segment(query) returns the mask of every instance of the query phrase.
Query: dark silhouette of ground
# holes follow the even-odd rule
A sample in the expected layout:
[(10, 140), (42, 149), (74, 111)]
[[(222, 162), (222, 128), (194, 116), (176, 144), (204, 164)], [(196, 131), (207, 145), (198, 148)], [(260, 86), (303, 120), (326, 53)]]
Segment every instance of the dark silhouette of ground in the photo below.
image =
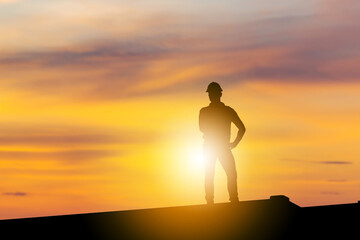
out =
[(244, 239), (357, 239), (359, 223), (359, 203), (313, 207), (300, 207), (293, 203), (285, 196), (273, 196), (269, 199), (249, 201), (235, 203), (223, 203), (211, 205), (203, 205), (111, 212), (45, 217), (23, 219), (1, 220), (0, 225), (1, 234), (8, 239), (99, 239), (103, 240), (110, 239), (215, 239), (223, 240)]

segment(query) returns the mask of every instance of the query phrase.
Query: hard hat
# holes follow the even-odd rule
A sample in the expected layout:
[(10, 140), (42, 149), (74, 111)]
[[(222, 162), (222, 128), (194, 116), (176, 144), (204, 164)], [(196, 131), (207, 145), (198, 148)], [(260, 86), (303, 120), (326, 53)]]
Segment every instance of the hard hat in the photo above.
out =
[(206, 92), (222, 92), (222, 88), (220, 86), (217, 82), (211, 82), (208, 86)]

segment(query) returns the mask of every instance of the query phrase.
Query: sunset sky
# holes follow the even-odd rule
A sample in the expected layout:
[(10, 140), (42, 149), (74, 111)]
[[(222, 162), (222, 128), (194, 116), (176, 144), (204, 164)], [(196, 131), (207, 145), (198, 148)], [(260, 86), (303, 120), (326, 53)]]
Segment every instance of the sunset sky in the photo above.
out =
[[(233, 152), (236, 159), (240, 200), (268, 199), (272, 195), (285, 195), (298, 205), (305, 206), (357, 202), (360, 197), (360, 2), (356, 0), (230, 0), (226, 1), (212, 0), (77, 0), (0, 0), (0, 219), (197, 204), (204, 204), (204, 173), (202, 158), (202, 136), (198, 128), (198, 111), (209, 103), (205, 90), (209, 82), (218, 81), (223, 89), (223, 102), (235, 109), (247, 128), (244, 138)], [(225, 174), (219, 163), (216, 170), (215, 203), (228, 201)]]

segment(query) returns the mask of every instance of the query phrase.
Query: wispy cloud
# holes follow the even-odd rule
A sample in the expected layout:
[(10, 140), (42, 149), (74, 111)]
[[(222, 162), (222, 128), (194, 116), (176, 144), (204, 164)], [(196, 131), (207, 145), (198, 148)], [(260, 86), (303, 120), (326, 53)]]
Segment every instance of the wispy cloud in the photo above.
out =
[[(158, 15), (146, 16), (147, 21), (139, 21), (136, 31), (125, 36), (116, 34), (117, 27), (108, 30), (118, 37), (99, 36), (95, 39), (83, 37), (75, 43), (69, 42), (66, 46), (54, 48), (45, 47), (24, 51), (2, 52), (0, 60), (0, 72), (4, 79), (3, 89), (10, 91), (25, 92), (30, 94), (77, 98), (88, 100), (119, 99), (149, 95), (156, 95), (176, 91), (189, 91), (212, 80), (218, 80), (228, 85), (242, 81), (276, 81), (300, 83), (300, 82), (357, 81), (360, 73), (354, 66), (346, 71), (337, 66), (355, 64), (359, 58), (358, 53), (352, 50), (357, 47), (358, 34), (354, 30), (358, 28), (357, 20), (340, 26), (323, 22), (323, 15), (315, 13), (295, 15), (269, 15), (248, 20), (228, 22), (220, 22), (215, 25), (206, 24), (200, 25), (201, 21), (195, 17), (192, 25), (188, 24), (177, 15), (173, 16), (171, 22)], [(149, 21), (152, 30), (161, 29), (161, 31), (149, 31)]]
[[(2, 123), (0, 130), (1, 130), (0, 137), (0, 144), (4, 146), (14, 145), (15, 146), (41, 146), (46, 147), (57, 146), (65, 147), (98, 146), (110, 144), (126, 144), (137, 143), (150, 140), (154, 137), (151, 133), (143, 131), (139, 132), (132, 130), (117, 130), (106, 128), (100, 128), (79, 126), (75, 126), (50, 124), (46, 125), (23, 124)], [(79, 151), (78, 154), (82, 154)]]
[(297, 163), (309, 163), (318, 164), (335, 165), (348, 165), (353, 164), (353, 162), (347, 161), (317, 161), (313, 160), (297, 159), (285, 158), (280, 160), (285, 161)]
[[(36, 93), (77, 97), (85, 99), (110, 99), (152, 94), (162, 94), (182, 86), (183, 91), (191, 91), (197, 84), (207, 82), (213, 78), (219, 79), (226, 84), (255, 80), (267, 81), (302, 82), (352, 81), (359, 81), (360, 73), (356, 68), (344, 70), (336, 66), (343, 64), (350, 66), (360, 59), (357, 49), (360, 36), (356, 30), (359, 26), (356, 21), (345, 26), (333, 25), (320, 29), (321, 16), (286, 16), (269, 18), (243, 23), (215, 26), (200, 32), (193, 32), (192, 36), (182, 33), (170, 33), (171, 23), (164, 25), (164, 32), (146, 36), (130, 35), (121, 39), (91, 41), (85, 40), (80, 44), (71, 45), (67, 47), (48, 50), (44, 49), (21, 52), (3, 53), (0, 59), (0, 74), (7, 80), (2, 86), (8, 89), (21, 90)], [(183, 25), (184, 30), (192, 27)]]
[(341, 193), (342, 192), (332, 191), (325, 191), (321, 192), (321, 194), (326, 195), (340, 195)]
[(28, 195), (28, 193), (24, 192), (3, 192), (2, 195), (8, 196), (12, 196), (23, 197)]
[(80, 163), (85, 161), (89, 161), (101, 159), (106, 157), (115, 156), (120, 156), (122, 155), (121, 151), (117, 150), (96, 150), (90, 149), (88, 150), (75, 150), (53, 151), (44, 151), (40, 152), (30, 151), (0, 151), (0, 161), (5, 160), (22, 160), (20, 161), (29, 160), (44, 160), (49, 161), (56, 160), (68, 163)]
[(1, 57), (0, 62), (2, 68), (6, 67), (39, 68), (43, 67), (58, 68), (62, 68), (67, 67), (71, 69), (82, 69), (85, 67), (95, 66), (100, 67), (99, 64), (102, 66), (117, 61), (127, 62), (146, 61), (163, 55), (169, 52), (170, 48), (162, 46), (154, 41), (139, 38), (141, 39), (128, 39), (131, 41), (117, 42), (104, 40), (99, 43), (84, 43), (70, 47), (69, 49), (45, 50), (10, 53)]
[(322, 161), (318, 163), (324, 164), (337, 165), (344, 165), (353, 164), (352, 162), (346, 161)]
[(85, 145), (94, 144), (104, 144), (117, 142), (121, 142), (121, 139), (116, 139), (116, 137), (103, 134), (85, 134), (77, 133), (79, 134), (69, 133), (61, 133), (52, 135), (40, 134), (36, 134), (13, 135), (0, 136), (0, 143), (3, 145), (24, 145), (22, 144), (29, 145), (65, 145), (71, 145), (75, 144), (80, 145), (87, 144)]
[(346, 179), (330, 179), (326, 181), (330, 182), (339, 183), (343, 183), (349, 181)]

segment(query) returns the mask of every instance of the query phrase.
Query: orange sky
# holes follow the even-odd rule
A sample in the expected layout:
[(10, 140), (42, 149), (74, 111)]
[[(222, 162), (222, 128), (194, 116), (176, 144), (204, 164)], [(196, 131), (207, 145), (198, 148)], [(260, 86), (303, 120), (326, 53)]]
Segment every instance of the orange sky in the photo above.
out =
[[(358, 63), (360, 59), (358, 3), (354, 1), (295, 1), (288, 5), (276, 0), (270, 5), (263, 0), (251, 1), (207, 2), (207, 9), (202, 8), (203, 1), (174, 1), (171, 5), (166, 1), (123, 1), (62, 1), (19, 0), (0, 2), (0, 152), (0, 219), (140, 208), (204, 203), (203, 189), (202, 138), (197, 125), (199, 109), (209, 103), (205, 90), (208, 82), (217, 81), (223, 86), (223, 102), (236, 110), (247, 128), (246, 135), (234, 153), (236, 159), (240, 200), (260, 199), (279, 194), (287, 195), (295, 203), (302, 206), (355, 202), (360, 198), (360, 151), (356, 144), (360, 136), (360, 87)], [(226, 177), (221, 167), (217, 165), (215, 191), (217, 202), (227, 201)]]

